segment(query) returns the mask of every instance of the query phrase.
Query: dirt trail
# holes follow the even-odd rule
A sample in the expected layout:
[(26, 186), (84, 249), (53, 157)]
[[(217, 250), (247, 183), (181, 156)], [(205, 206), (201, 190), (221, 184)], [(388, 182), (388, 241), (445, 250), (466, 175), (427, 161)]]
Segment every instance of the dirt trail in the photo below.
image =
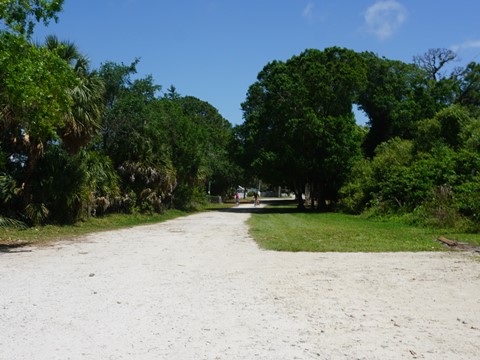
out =
[(385, 254), (355, 253), (282, 253), (260, 250), (249, 236), (245, 223), (249, 216), (247, 204), (234, 211), (201, 213), (160, 224), (95, 234), (76, 242), (60, 242), (48, 247), (14, 249), (10, 252), (0, 252), (0, 359), (102, 359), (409, 359), (477, 359), (480, 352), (480, 261), (465, 253), (401, 253)]

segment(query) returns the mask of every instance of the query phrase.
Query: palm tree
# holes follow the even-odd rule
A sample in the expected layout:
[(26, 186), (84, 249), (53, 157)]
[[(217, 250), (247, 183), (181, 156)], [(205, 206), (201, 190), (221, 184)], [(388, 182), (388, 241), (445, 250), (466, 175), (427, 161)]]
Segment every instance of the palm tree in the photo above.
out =
[(90, 71), (89, 66), (89, 60), (79, 52), (77, 47), (72, 42), (60, 42), (56, 36), (47, 36), (45, 46), (50, 50), (56, 53), (72, 67), (77, 77), (77, 85), (69, 90), (73, 100), (72, 112), (66, 115), (64, 121), (64, 127), (58, 132), (61, 138), (65, 149), (71, 153), (78, 153), (81, 147), (87, 144), (92, 137), (97, 133), (101, 125), (101, 118), (104, 107), (104, 93), (105, 89), (103, 79), (94, 71)]

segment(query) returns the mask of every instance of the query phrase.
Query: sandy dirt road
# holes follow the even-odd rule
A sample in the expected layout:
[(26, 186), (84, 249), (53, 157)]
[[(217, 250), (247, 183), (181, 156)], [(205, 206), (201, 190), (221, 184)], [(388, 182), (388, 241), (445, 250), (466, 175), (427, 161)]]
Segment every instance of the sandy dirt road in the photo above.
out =
[(480, 352), (480, 262), (471, 255), (462, 253), (396, 253), (392, 254), (282, 253), (260, 250), (249, 236), (245, 222), (250, 215), (243, 204), (238, 211), (201, 213), (160, 224), (95, 234), (75, 242), (61, 242), (45, 247), (19, 248), (0, 253), (0, 360), (36, 359), (356, 359), (478, 359)]

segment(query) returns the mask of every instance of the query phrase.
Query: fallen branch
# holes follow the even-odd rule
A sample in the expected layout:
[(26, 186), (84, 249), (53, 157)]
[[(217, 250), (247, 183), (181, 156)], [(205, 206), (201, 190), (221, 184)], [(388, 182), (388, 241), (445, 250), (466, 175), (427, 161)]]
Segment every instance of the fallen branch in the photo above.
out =
[(458, 241), (454, 240), (451, 240), (446, 238), (442, 236), (439, 236), (437, 240), (449, 246), (453, 247), (458, 245)]

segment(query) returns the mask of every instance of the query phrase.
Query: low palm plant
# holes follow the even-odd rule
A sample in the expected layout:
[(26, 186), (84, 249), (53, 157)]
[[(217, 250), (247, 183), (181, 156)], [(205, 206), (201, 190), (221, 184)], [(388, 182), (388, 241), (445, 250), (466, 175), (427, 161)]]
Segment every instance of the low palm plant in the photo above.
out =
[(25, 211), (24, 211), (26, 216), (35, 226), (40, 225), (47, 219), (50, 213), (50, 212), (44, 203), (31, 203), (26, 206)]

